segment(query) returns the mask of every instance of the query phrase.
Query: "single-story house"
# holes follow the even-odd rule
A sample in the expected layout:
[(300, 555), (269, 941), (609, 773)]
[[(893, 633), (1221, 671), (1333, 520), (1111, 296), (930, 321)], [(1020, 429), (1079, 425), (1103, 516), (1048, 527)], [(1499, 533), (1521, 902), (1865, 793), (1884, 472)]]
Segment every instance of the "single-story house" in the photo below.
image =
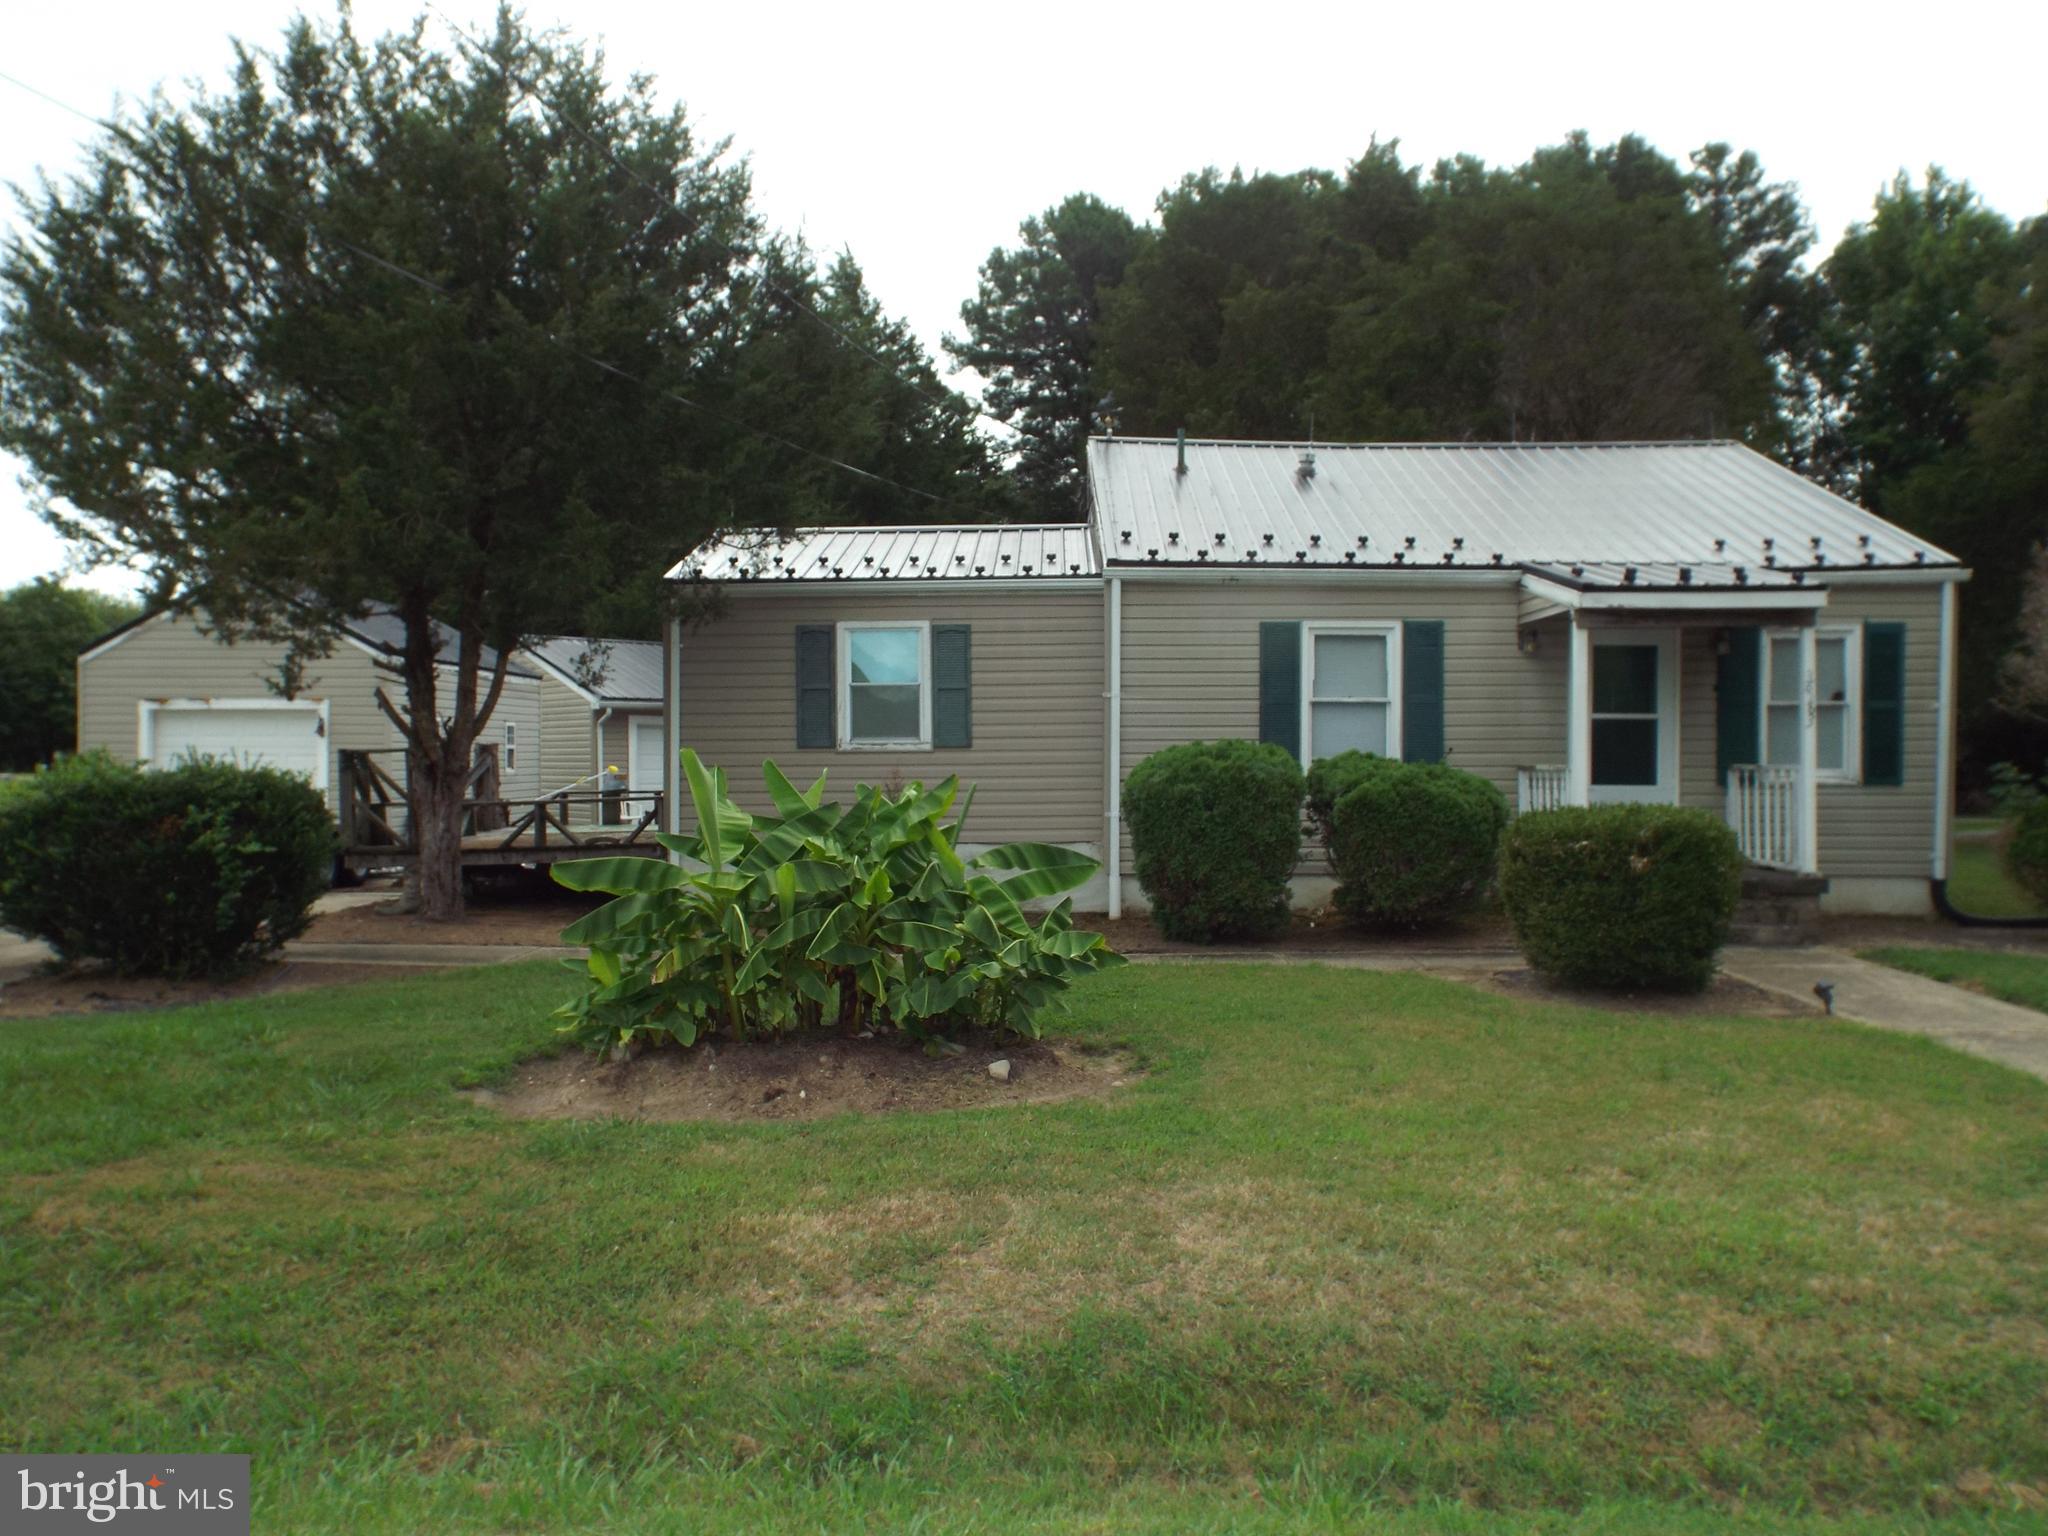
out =
[[(1243, 736), (1281, 743), (1305, 762), (1350, 747), (1454, 764), (1490, 778), (1521, 810), (1629, 799), (1693, 805), (1725, 815), (1754, 865), (1825, 879), (1832, 910), (1924, 913), (1946, 872), (1951, 830), (1956, 594), (1969, 573), (1950, 555), (1737, 443), (1330, 445), (1099, 437), (1088, 445), (1088, 522), (1065, 526), (861, 527), (736, 534), (693, 551), (669, 578), (723, 588), (722, 615), (692, 628), (671, 621), (663, 657), (670, 789), (681, 744), (727, 769), (736, 793), (765, 807), (756, 770), (771, 757), (792, 775), (893, 783), (955, 774), (977, 786), (965, 841), (1030, 839), (1080, 846), (1104, 858), (1104, 879), (1076, 903), (1116, 913), (1141, 903), (1118, 805), (1125, 773), (1171, 742)], [(1297, 876), (1306, 897), (1320, 872), (1312, 853)], [(670, 793), (667, 815), (679, 827), (684, 797)]]
[[(402, 656), (403, 623), (389, 612), (374, 612), (343, 627), (329, 655), (308, 662), (296, 698), (284, 699), (269, 685), (280, 682), (287, 652), (284, 644), (251, 640), (227, 641), (193, 617), (165, 610), (145, 614), (89, 646), (77, 659), (78, 749), (103, 749), (122, 759), (162, 766), (194, 753), (302, 771), (339, 812), (342, 751), (374, 752), (394, 778), (403, 780), (403, 741), (374, 699), (378, 686), (402, 709), (403, 685), (386, 669)], [(542, 678), (536, 669), (514, 662), (494, 712), (478, 742), (498, 749), (501, 794), (507, 799), (531, 798), (542, 792)], [(453, 662), (442, 663), (452, 688)], [(453, 656), (452, 633), (442, 648)]]
[(541, 724), (538, 762), (543, 795), (577, 784), (582, 790), (624, 788), (638, 795), (662, 790), (662, 649), (659, 642), (555, 635), (533, 642), (515, 658), (537, 674)]

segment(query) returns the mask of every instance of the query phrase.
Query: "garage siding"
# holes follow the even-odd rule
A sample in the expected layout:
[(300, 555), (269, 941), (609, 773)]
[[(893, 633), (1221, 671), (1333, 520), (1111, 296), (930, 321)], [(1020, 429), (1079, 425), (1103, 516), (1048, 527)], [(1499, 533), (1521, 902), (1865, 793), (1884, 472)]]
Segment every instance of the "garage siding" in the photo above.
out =
[(534, 663), (528, 663), (541, 673), (535, 688), (539, 710), (538, 793), (551, 793), (593, 772), (594, 709), (583, 696)]
[[(768, 808), (758, 770), (767, 758), (801, 782), (829, 769), (834, 790), (845, 795), (859, 782), (893, 785), (954, 775), (977, 788), (965, 836), (976, 843), (1018, 839), (1099, 844), (1104, 830), (1104, 629), (1102, 592), (1008, 590), (986, 593), (755, 592), (734, 592), (723, 616), (687, 632), (681, 643), (681, 741), (727, 772), (736, 797), (751, 809)], [(965, 623), (972, 627), (972, 747), (927, 751), (799, 751), (795, 744), (795, 626), (861, 620)]]
[[(106, 651), (78, 663), (78, 743), (81, 750), (105, 750), (120, 760), (135, 761), (139, 754), (139, 703), (145, 699), (187, 698), (264, 700), (272, 697), (264, 682), (277, 677), (287, 649), (283, 644), (248, 640), (231, 643), (205, 632), (191, 616), (163, 616), (145, 621)], [(309, 662), (302, 697), (329, 702), (329, 803), (338, 805), (340, 750), (369, 750), (394, 754), (386, 761), (397, 777), (403, 774), (398, 731), (376, 706), (375, 688), (397, 689), (356, 645), (340, 640), (329, 655)], [(504, 724), (514, 724), (519, 750), (515, 770), (504, 778), (507, 797), (538, 794), (538, 753), (543, 734), (536, 684), (530, 679), (511, 678), (482, 740), (502, 745)]]

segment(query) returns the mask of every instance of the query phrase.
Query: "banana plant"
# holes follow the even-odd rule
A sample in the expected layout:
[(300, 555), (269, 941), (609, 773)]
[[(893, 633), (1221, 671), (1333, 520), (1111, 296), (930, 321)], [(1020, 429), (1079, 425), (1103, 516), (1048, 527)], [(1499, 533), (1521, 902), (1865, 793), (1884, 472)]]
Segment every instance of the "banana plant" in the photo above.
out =
[[(611, 856), (556, 864), (553, 878), (573, 890), (603, 892), (615, 898), (564, 930), (564, 941), (588, 946), (585, 991), (562, 1010), (563, 1030), (595, 1048), (665, 1038), (686, 1046), (718, 1029), (734, 1038), (825, 1025), (850, 1029), (902, 1029), (937, 1040), (971, 1025), (1035, 1035), (1039, 1016), (1076, 977), (1123, 962), (1098, 935), (1074, 929), (1067, 894), (1093, 875), (1098, 862), (1064, 847), (1026, 842), (999, 845), (965, 860), (958, 853), (957, 779), (896, 792), (859, 785), (849, 807), (825, 800), (825, 776), (801, 790), (771, 761), (761, 767), (772, 815), (753, 815), (731, 799), (725, 775), (685, 748), (680, 761), (695, 823), (690, 835), (658, 838), (673, 861)], [(1034, 924), (1022, 904), (1062, 897)]]

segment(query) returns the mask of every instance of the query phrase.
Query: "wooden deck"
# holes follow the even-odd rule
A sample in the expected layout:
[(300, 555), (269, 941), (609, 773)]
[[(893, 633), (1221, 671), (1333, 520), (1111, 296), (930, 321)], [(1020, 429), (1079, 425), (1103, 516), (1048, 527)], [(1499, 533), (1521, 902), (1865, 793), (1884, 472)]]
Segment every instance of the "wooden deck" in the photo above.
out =
[[(662, 826), (662, 793), (567, 788), (532, 800), (509, 800), (498, 795), (495, 757), (480, 756), (463, 809), (462, 865), (466, 868), (536, 865), (589, 856), (664, 855), (653, 836)], [(402, 867), (418, 857), (405, 785), (376, 759), (397, 754), (343, 751), (340, 823), (343, 863), (356, 870)]]

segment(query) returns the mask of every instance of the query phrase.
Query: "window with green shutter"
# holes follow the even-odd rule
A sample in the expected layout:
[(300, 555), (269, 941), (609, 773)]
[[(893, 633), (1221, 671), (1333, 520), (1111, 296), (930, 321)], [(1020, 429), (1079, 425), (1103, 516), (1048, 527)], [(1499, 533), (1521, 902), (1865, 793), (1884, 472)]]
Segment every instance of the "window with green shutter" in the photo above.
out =
[(836, 745), (834, 707), (835, 629), (830, 625), (798, 625), (795, 632), (796, 683), (796, 744), (799, 749), (829, 750)]
[(932, 744), (939, 748), (968, 748), (972, 746), (971, 673), (971, 627), (965, 624), (933, 624), (931, 631), (932, 687)]
[(1864, 626), (1862, 696), (1864, 709), (1862, 753), (1863, 781), (1865, 785), (1900, 786), (1905, 782), (1905, 677), (1906, 625), (1898, 622), (1869, 622)]

